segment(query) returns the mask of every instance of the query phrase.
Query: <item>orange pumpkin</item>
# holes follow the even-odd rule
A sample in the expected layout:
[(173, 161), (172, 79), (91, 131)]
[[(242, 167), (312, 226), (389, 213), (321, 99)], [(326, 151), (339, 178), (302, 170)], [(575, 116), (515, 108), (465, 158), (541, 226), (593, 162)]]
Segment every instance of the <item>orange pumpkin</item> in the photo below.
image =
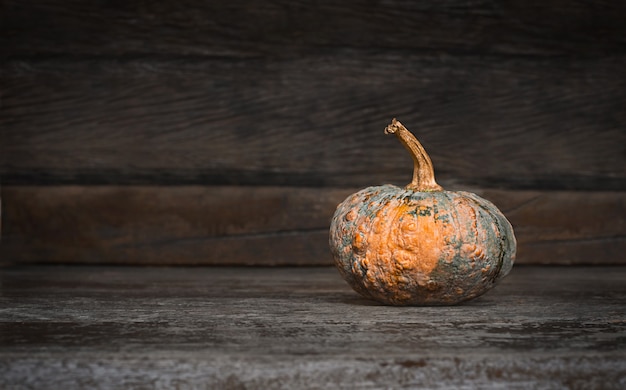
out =
[(477, 297), (491, 288), (511, 270), (515, 258), (516, 242), (511, 224), (492, 203), (472, 193), (444, 191), (436, 182), (431, 160), (418, 140), (395, 118), (385, 130), (385, 134), (395, 134), (412, 155), (414, 162), (414, 173), (412, 182), (404, 188), (391, 185), (369, 187), (351, 195), (337, 207), (330, 226), (330, 247), (338, 270), (351, 287), (363, 296), (390, 305), (445, 305), (456, 304)]

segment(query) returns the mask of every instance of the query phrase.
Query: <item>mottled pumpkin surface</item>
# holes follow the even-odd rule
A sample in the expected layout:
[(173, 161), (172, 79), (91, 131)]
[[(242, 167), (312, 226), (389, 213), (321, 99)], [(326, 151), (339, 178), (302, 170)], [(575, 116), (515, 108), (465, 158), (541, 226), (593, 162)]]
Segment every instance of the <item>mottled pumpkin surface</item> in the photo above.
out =
[(514, 262), (516, 243), (511, 224), (492, 203), (472, 193), (443, 191), (420, 192), (389, 185), (366, 188), (350, 196), (338, 206), (332, 221), (330, 231), (330, 245), (336, 265), (344, 279), (361, 295), (387, 304), (398, 305), (436, 305), (455, 304), (479, 296), (492, 287), (509, 272)]

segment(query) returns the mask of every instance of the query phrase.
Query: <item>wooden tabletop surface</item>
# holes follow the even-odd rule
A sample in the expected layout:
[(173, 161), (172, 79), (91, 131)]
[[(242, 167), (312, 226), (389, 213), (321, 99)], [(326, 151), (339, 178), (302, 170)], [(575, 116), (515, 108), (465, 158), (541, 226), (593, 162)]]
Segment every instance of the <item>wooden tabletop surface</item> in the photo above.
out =
[(458, 388), (626, 388), (626, 267), (579, 267), (517, 266), (499, 286), (476, 300), (454, 307), (387, 307), (361, 298), (342, 281), (333, 267), (254, 268), (210, 267), (13, 266), (0, 268), (0, 389), (186, 388)]

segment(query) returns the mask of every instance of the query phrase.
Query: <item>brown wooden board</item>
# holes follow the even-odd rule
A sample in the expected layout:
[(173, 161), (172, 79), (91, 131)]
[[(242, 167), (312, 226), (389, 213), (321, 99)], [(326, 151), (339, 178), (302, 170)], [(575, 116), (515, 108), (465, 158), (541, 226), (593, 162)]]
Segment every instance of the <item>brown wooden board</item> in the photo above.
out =
[(287, 56), (322, 48), (366, 48), (377, 47), (426, 51), (451, 51), (461, 53), (498, 53), (518, 55), (571, 55), (577, 57), (622, 52), (626, 49), (625, 3), (621, 1), (552, 0), (543, 2), (518, 0), (502, 2), (453, 0), (437, 1), (337, 1), (328, 0), (312, 2), (282, 0), (269, 3), (248, 0), (210, 1), (197, 0), (149, 2), (145, 1), (103, 2), (56, 0), (48, 1), (8, 0), (3, 2), (0, 27), (0, 46), (8, 56), (64, 55), (104, 56), (139, 55), (220, 56), (236, 57)]
[(105, 60), (72, 61), (59, 59), (4, 62), (0, 76), (2, 88), (0, 160), (0, 178), (4, 184), (212, 184), (356, 187), (386, 183), (405, 184), (410, 180), (412, 162), (396, 139), (381, 132), (395, 115), (422, 141), (433, 159), (437, 176), (441, 183), (516, 188), (610, 190), (626, 190), (626, 57), (617, 56), (600, 59), (533, 58), (431, 55), (363, 50), (335, 52), (293, 59)]
[(518, 259), (520, 263), (549, 264), (626, 264), (626, 192), (522, 191), (488, 190), (475, 189), (475, 192), (495, 203), (513, 224), (518, 242)]
[[(337, 204), (356, 189), (333, 189), (286, 187), (117, 186), (6, 186), (2, 188), (3, 210), (3, 234), (0, 250), (3, 262), (100, 263), (134, 264), (291, 265), (327, 265), (332, 263), (328, 247), (328, 230), (331, 217)], [(476, 193), (494, 202), (513, 224), (518, 242), (518, 263), (569, 264), (626, 264), (626, 192), (522, 191), (476, 189)]]

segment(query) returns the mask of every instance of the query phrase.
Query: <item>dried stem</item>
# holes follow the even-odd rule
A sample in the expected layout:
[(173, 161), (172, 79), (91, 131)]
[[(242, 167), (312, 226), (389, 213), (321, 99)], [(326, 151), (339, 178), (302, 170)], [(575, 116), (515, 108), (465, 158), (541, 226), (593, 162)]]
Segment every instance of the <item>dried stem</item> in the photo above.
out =
[(421, 144), (407, 128), (394, 118), (391, 124), (385, 128), (385, 134), (395, 134), (400, 141), (410, 153), (414, 162), (414, 170), (412, 182), (405, 187), (415, 191), (443, 191), (442, 187), (435, 182), (434, 171), (432, 161)]

